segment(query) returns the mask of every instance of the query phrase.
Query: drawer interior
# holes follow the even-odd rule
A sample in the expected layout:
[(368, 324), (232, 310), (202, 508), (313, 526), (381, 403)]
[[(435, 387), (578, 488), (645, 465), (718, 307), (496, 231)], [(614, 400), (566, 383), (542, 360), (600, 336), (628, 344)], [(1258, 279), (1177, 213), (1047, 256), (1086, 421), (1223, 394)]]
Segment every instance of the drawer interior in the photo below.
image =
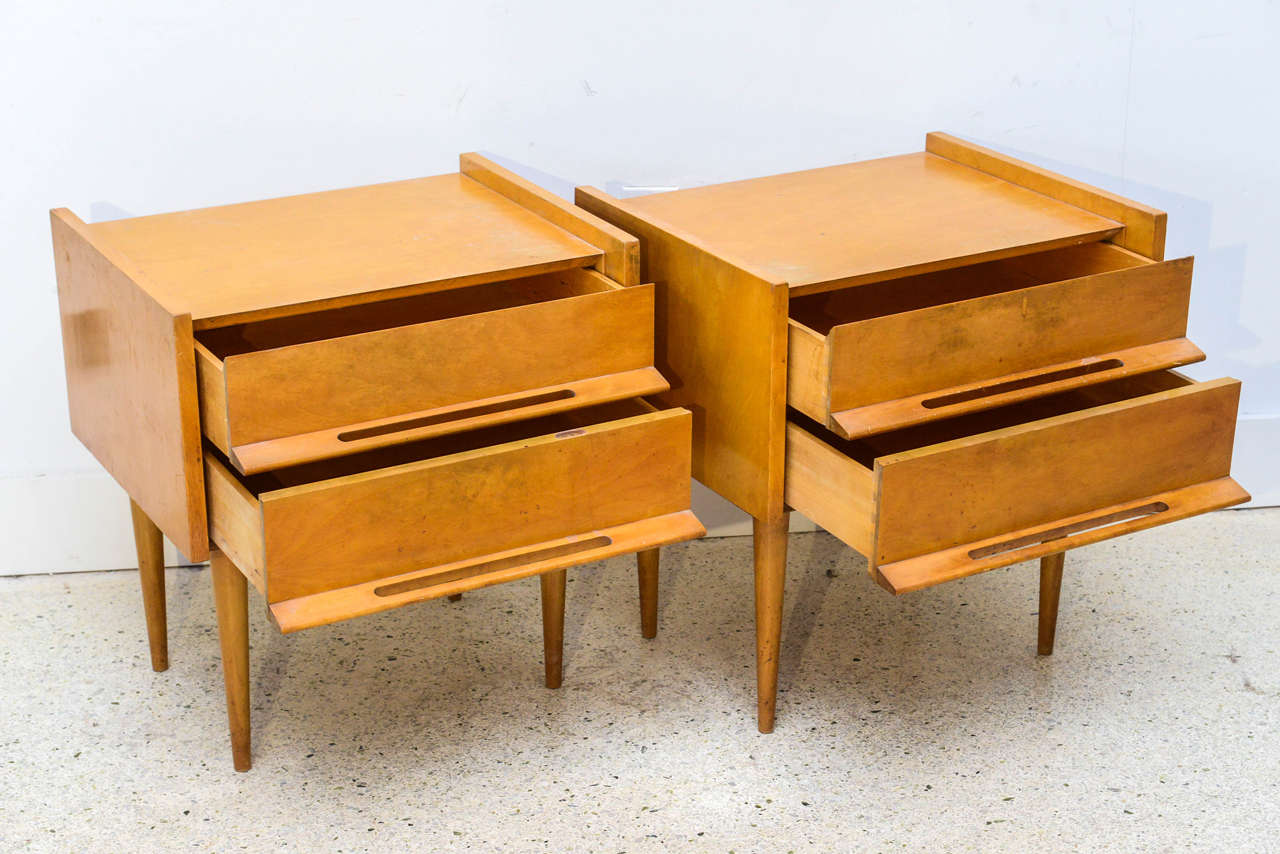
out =
[(1147, 265), (1149, 260), (1108, 243), (1088, 243), (1069, 247), (844, 289), (793, 298), (790, 302), (790, 318), (825, 336), (836, 326), (1061, 281)]
[(523, 306), (581, 295), (622, 289), (620, 285), (592, 270), (575, 268), (550, 273), (378, 302), (369, 303), (203, 330), (196, 333), (196, 339), (218, 358), (225, 359), (231, 356), (374, 331)]
[(1193, 385), (1192, 379), (1173, 371), (1161, 371), (1127, 377), (1004, 406), (890, 431), (858, 439), (843, 439), (797, 413), (792, 416), (794, 420), (803, 420), (812, 432), (844, 454), (867, 468), (872, 468), (876, 458), (951, 441), (1104, 405), (1137, 398), (1158, 392)]
[[(315, 483), (534, 438), (572, 431), (587, 426), (655, 412), (655, 408), (641, 399), (628, 399), (553, 414), (527, 420), (504, 423), (460, 433), (442, 435), (419, 441), (377, 448), (344, 456), (296, 465), (247, 476), (238, 476), (238, 480), (255, 496), (275, 490)], [(217, 454), (216, 449), (208, 448), (208, 452)]]

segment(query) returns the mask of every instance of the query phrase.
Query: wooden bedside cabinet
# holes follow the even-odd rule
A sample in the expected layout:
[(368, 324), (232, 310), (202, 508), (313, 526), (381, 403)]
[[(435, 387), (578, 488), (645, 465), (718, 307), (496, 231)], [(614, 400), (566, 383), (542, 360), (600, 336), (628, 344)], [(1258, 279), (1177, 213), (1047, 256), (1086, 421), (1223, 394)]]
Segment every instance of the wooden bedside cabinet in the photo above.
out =
[(658, 365), (672, 385), (661, 399), (694, 411), (694, 476), (754, 516), (759, 729), (773, 729), (789, 510), (797, 509), (863, 554), (875, 581), (899, 594), (1033, 558), (1041, 558), (1039, 653), (1052, 652), (1064, 550), (1249, 500), (1229, 475), (1240, 383), (1232, 379), (1197, 383), (1170, 369), (1204, 357), (1185, 337), (1192, 259), (1163, 261), (1166, 214), (946, 135), (930, 133), (922, 153), (619, 200), (590, 187), (578, 188), (577, 204), (641, 239), (643, 279), (657, 283)]
[(235, 767), (249, 768), (247, 580), (263, 594), (273, 619), (285, 633), (537, 574), (541, 576), (547, 686), (560, 686), (566, 567), (638, 551), (643, 634), (656, 633), (658, 547), (704, 534), (689, 505), (691, 413), (681, 408), (657, 409), (642, 398), (669, 388), (654, 364), (654, 288), (640, 283), (636, 240), (477, 155), (463, 155), (458, 174), (87, 225), (65, 209), (51, 212), (72, 429), (131, 496), (153, 667), (168, 667), (161, 531), (191, 560), (211, 559)]

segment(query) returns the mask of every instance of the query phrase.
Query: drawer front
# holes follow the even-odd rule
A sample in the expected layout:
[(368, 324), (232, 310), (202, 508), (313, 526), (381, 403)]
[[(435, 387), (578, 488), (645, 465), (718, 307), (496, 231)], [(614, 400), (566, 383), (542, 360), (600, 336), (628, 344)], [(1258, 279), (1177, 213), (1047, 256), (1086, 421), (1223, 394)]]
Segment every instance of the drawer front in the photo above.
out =
[(1226, 379), (1191, 384), (875, 458), (872, 468), (843, 454), (838, 446), (795, 424), (788, 425), (787, 503), (868, 555), (870, 572), (893, 592), (904, 592), (1248, 500), (1248, 495), (1229, 479), (1239, 382)]
[[(792, 405), (844, 436), (853, 438), (1130, 375), (1202, 360), (1203, 354), (1185, 338), (1193, 259), (1189, 258), (1152, 264), (1114, 247), (1101, 244), (1088, 248), (1093, 263), (1128, 263), (1132, 266), (837, 324), (825, 336), (792, 320), (792, 354), (800, 359), (790, 375)], [(1053, 257), (1065, 258), (1060, 251), (1046, 258), (999, 262), (1024, 268), (1036, 259), (1042, 267), (1025, 274), (1029, 281), (1052, 276)], [(902, 281), (901, 288), (946, 291), (926, 279)], [(941, 276), (979, 278), (981, 272), (953, 271)], [(981, 283), (965, 281), (963, 290), (981, 289)], [(1002, 271), (1006, 280), (1019, 281), (1012, 272)]]
[(1229, 475), (1239, 394), (1238, 380), (1199, 383), (876, 459), (879, 500), (874, 562), (883, 564), (1012, 531)]
[[(235, 354), (220, 359), (206, 348), (197, 349), (204, 433), (246, 473), (441, 433), (501, 421), (660, 391), (667, 387), (653, 365), (653, 286), (623, 288), (610, 283), (602, 290), (522, 305)], [(557, 275), (587, 275), (586, 271), (568, 271)]]
[[(213, 537), (274, 604), (400, 576), (457, 570), (450, 564), (485, 561), (502, 552), (529, 550), (533, 562), (555, 557), (572, 556), (562, 540), (584, 541), (599, 553), (601, 532), (642, 521), (680, 515), (681, 540), (702, 532), (689, 513), (691, 415), (678, 409), (642, 414), (479, 449), (254, 494), (215, 459), (209, 458), (210, 502)], [(467, 576), (470, 586), (480, 586), (485, 569)], [(428, 590), (418, 598), (444, 594)], [(512, 568), (508, 562), (491, 570)]]

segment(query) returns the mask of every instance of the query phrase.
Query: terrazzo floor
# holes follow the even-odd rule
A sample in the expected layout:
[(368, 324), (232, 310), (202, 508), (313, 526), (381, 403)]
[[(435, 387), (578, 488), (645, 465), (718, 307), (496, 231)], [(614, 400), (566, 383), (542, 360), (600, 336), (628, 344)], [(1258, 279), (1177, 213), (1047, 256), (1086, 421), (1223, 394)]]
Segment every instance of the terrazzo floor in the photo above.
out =
[(1280, 509), (1222, 512), (1075, 551), (1068, 556), (1056, 655), (1035, 657), (1036, 568), (1027, 563), (895, 599), (872, 584), (862, 559), (825, 533), (791, 535), (777, 732), (755, 732), (750, 538), (708, 540), (665, 549), (658, 639), (639, 638), (633, 562), (620, 558), (570, 572), (564, 688), (543, 689), (537, 581), (525, 581), (284, 637), (271, 627), (256, 593), (251, 593), (254, 770), (240, 775), (231, 770), (209, 578), (205, 569), (169, 570), (170, 671), (150, 671), (134, 572), (0, 578), (0, 760), (0, 851), (738, 851), (1280, 851)]

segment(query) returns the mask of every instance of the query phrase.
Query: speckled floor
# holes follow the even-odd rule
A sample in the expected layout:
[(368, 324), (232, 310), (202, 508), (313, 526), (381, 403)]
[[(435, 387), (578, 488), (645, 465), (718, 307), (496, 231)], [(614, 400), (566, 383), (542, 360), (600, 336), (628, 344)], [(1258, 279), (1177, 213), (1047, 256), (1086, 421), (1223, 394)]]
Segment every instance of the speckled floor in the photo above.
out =
[(1056, 656), (1035, 657), (1036, 570), (1029, 563), (895, 599), (869, 581), (863, 560), (824, 533), (792, 535), (778, 726), (771, 737), (755, 733), (749, 538), (708, 540), (665, 551), (659, 639), (639, 639), (632, 562), (619, 559), (571, 572), (564, 689), (542, 688), (537, 583), (531, 580), (285, 637), (271, 628), (255, 593), (251, 601), (254, 770), (238, 775), (230, 767), (208, 571), (170, 570), (171, 670), (157, 675), (149, 669), (134, 572), (0, 578), (0, 746), (0, 850), (79, 851), (585, 851), (1280, 851), (1280, 510), (1221, 512), (1069, 554)]

